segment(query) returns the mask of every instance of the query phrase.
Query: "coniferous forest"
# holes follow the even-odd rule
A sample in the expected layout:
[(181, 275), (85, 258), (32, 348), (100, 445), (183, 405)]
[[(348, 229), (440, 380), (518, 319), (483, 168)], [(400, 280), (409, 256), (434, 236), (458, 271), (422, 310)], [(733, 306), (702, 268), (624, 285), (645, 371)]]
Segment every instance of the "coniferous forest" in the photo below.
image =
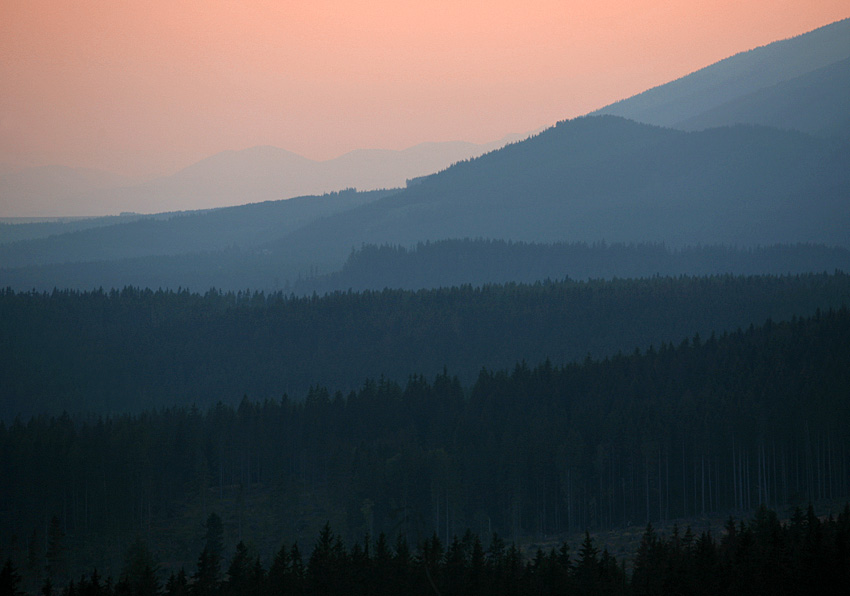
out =
[[(449, 369), (430, 377), (412, 373), (403, 383), (380, 377), (346, 393), (315, 384), (304, 395), (254, 401), (245, 396), (238, 405), (178, 406), (111, 415), (42, 415), (0, 424), (0, 475), (16, 481), (2, 484), (2, 529), (5, 553), (32, 583), (51, 577), (58, 584), (94, 570), (118, 578), (133, 548), (150, 549), (161, 571), (191, 569), (199, 548), (197, 527), (213, 513), (225, 521), (229, 543), (251, 543), (250, 569), (259, 583), (281, 542), (307, 547), (321, 536), (304, 567), (304, 591), (333, 594), (354, 587), (359, 564), (377, 567), (371, 557), (420, 557), (438, 592), (476, 593), (447, 578), (472, 571), (476, 539), (499, 551), (498, 535), (515, 544), (564, 534), (729, 512), (745, 515), (761, 504), (783, 511), (812, 502), (840, 500), (850, 494), (850, 420), (846, 400), (850, 387), (850, 311), (843, 307), (706, 337), (698, 335), (608, 357), (565, 364), (517, 362), (508, 369), (480, 369), (476, 381), (465, 385)], [(494, 582), (507, 587), (504, 565), (514, 566), (515, 594), (532, 589), (537, 565), (564, 574), (563, 582), (580, 581), (580, 564), (572, 570), (554, 551), (530, 561), (509, 553), (483, 557)], [(640, 568), (659, 557), (679, 557), (677, 565), (690, 565), (699, 551), (721, 570), (725, 543), (651, 537), (633, 561), (632, 587), (641, 579)], [(324, 556), (347, 568), (335, 588), (310, 587), (309, 570)], [(754, 546), (760, 540), (780, 540), (776, 520), (756, 519), (770, 528), (740, 532), (747, 549), (789, 549), (786, 539), (770, 546)], [(624, 562), (602, 556), (596, 568), (610, 590), (625, 589)], [(846, 555), (846, 515), (832, 526), (837, 558)], [(363, 540), (382, 535), (407, 543), (408, 555)], [(730, 568), (731, 579), (714, 572), (715, 581), (755, 581)], [(202, 553), (192, 591), (204, 593)], [(405, 570), (419, 590), (428, 588), (414, 577), (422, 568)]]
[[(20, 172), (0, 162), (0, 208), (10, 201), (23, 211), (54, 202), (57, 209), (151, 199), (165, 209), (183, 199), (241, 206), (72, 220), (0, 222), (0, 596), (569, 596), (845, 594), (850, 584), (850, 129), (850, 19), (801, 36), (745, 52), (581, 118), (565, 120), (500, 149), (406, 181), (406, 187), (284, 198), (281, 185), (313, 161), (270, 147), (224, 152), (149, 183), (101, 188), (112, 174), (53, 165)], [(366, 174), (383, 152), (353, 152), (346, 159)], [(11, 132), (28, 120), (10, 113)], [(378, 95), (396, 96), (390, 78)], [(508, 39), (508, 54), (526, 55)], [(168, 72), (181, 73), (169, 55)]]
[(332, 392), (357, 390), (366, 379), (385, 378), (404, 385), (411, 374), (431, 379), (446, 367), (465, 387), (474, 384), (481, 369), (509, 369), (524, 359), (531, 367), (548, 359), (554, 364), (609, 357), (667, 343), (676, 345), (698, 333), (705, 338), (766, 321), (813, 315), (816, 309), (838, 308), (850, 301), (850, 274), (828, 274), (679, 277), (574, 281), (569, 279), (523, 284), (466, 285), (427, 290), (351, 291), (301, 297), (280, 293), (207, 291), (202, 295), (182, 289), (156, 291), (129, 287), (119, 290), (28, 292), (0, 291), (0, 340), (6, 354), (0, 361), (0, 417), (8, 423), (17, 415), (139, 412), (145, 409), (192, 403), (205, 408), (220, 401), (236, 406), (244, 394), (253, 400), (277, 400), (285, 393), (300, 402), (311, 386), (323, 385)]
[[(469, 531), (445, 544), (435, 533), (412, 550), (403, 534), (391, 545), (383, 532), (373, 541), (368, 537), (349, 548), (327, 525), (322, 528), (309, 554), (302, 552), (297, 543), (283, 544), (266, 567), (256, 555), (256, 550), (240, 540), (228, 562), (223, 553), (221, 518), (212, 513), (207, 520), (203, 547), (191, 576), (183, 569), (169, 573), (165, 582), (158, 580), (159, 563), (141, 539), (128, 547), (125, 564), (117, 580), (94, 570), (69, 581), (59, 594), (103, 596), (268, 595), (290, 594), (332, 596), (341, 595), (504, 595), (508, 596), (573, 594), (644, 595), (684, 594), (705, 595), (728, 594), (803, 594), (821, 591), (840, 594), (847, 586), (850, 531), (850, 506), (846, 506), (837, 518), (819, 519), (810, 506), (806, 513), (795, 507), (790, 522), (780, 523), (775, 512), (761, 505), (752, 520), (738, 521), (730, 517), (719, 540), (706, 531), (697, 536), (688, 526), (683, 532), (675, 525), (670, 536), (659, 536), (649, 523), (643, 533), (630, 573), (604, 547), (601, 551), (588, 532), (574, 553), (566, 543), (545, 550), (539, 547), (529, 558), (495, 534), (486, 549), (478, 536)], [(0, 572), (0, 588), (3, 594), (18, 594), (23, 579), (9, 558)], [(54, 594), (54, 579), (61, 579), (61, 559), (56, 559), (42, 585), (42, 594)]]

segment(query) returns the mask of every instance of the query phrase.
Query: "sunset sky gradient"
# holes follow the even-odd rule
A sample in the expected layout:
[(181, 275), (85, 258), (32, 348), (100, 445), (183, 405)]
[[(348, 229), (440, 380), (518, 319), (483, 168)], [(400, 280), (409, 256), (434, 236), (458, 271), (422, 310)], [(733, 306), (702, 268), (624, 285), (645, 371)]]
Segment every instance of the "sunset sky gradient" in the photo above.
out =
[(426, 141), (461, 140), (485, 142), (551, 125), (684, 75), (740, 51), (800, 34), (850, 15), (848, 0), (725, 0), (710, 2), (667, 0), (526, 1), (394, 0), (227, 1), (223, 0), (0, 0), (0, 163), (18, 166), (57, 164), (98, 168), (138, 177), (169, 173), (219, 151), (271, 144), (316, 159), (328, 159), (357, 148), (401, 149)]

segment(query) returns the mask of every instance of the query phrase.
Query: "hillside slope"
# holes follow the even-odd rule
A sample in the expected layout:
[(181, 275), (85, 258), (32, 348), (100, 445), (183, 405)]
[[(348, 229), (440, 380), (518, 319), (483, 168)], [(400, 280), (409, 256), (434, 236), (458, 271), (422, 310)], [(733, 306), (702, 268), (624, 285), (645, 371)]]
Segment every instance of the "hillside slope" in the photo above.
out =
[(55, 217), (116, 215), (122, 212), (157, 213), (217, 208), (342, 191), (346, 189), (373, 190), (403, 187), (406, 180), (439, 171), (458, 161), (481, 155), (525, 135), (511, 135), (491, 143), (445, 142), (424, 143), (402, 150), (361, 149), (324, 161), (309, 159), (278, 147), (262, 146), (220, 152), (169, 175), (138, 183), (106, 173), (52, 166), (14, 171), (4, 175), (0, 169), (0, 217)]
[(758, 91), (801, 76), (850, 57), (850, 19), (845, 19), (799, 36), (779, 41), (735, 55), (676, 80), (604, 107), (592, 113), (616, 115), (642, 122), (671, 127), (726, 103)]
[(850, 303), (850, 276), (838, 273), (788, 277), (687, 277), (581, 282), (570, 281), (413, 291), (391, 290), (298, 298), (281, 294), (165, 292), (127, 288), (120, 291), (21, 293), (0, 291), (0, 420), (12, 421), (16, 414), (135, 411), (178, 404), (232, 402), (247, 394), (254, 399), (277, 399), (284, 393), (299, 397), (318, 382), (345, 392), (369, 377), (402, 381), (415, 372), (431, 376), (447, 366), (465, 383), (473, 381), (483, 365), (498, 370), (519, 361), (565, 363), (591, 356), (602, 357), (700, 334), (704, 337), (771, 319), (780, 320)]
[(314, 197), (301, 197), (212, 210), (122, 218), (115, 218), (116, 223), (80, 230), (73, 224), (18, 224), (28, 226), (49, 226), (55, 233), (45, 238), (34, 238), (0, 245), (0, 282), (3, 269), (61, 263), (103, 261), (158, 255), (172, 255), (219, 250), (236, 247), (249, 248), (278, 238), (316, 219), (351, 209), (389, 194), (386, 190), (360, 193), (350, 191)]
[[(244, 269), (273, 267), (280, 283), (317, 270), (324, 273), (340, 269), (352, 250), (366, 244), (412, 246), (420, 242), (459, 238), (484, 238), (531, 242), (663, 243), (671, 248), (702, 244), (747, 247), (804, 243), (849, 247), (850, 211), (846, 206), (850, 187), (850, 144), (766, 127), (739, 126), (696, 132), (675, 131), (608, 116), (583, 118), (562, 122), (530, 139), (457, 165), (394, 192), (346, 193), (186, 214), (163, 221), (141, 221), (0, 246), (0, 284), (9, 284), (11, 269), (69, 262), (97, 261), (218, 251), (235, 246), (251, 253), (234, 266)], [(251, 287), (279, 287), (260, 278), (252, 279)], [(196, 283), (197, 257), (188, 266)], [(121, 277), (123, 284), (138, 285), (131, 275)], [(170, 272), (179, 272), (181, 263), (169, 261)], [(14, 276), (19, 280), (33, 279), (33, 275)], [(222, 267), (234, 260), (221, 258)], [(53, 270), (58, 279), (69, 277)]]
[(684, 130), (701, 130), (706, 128), (744, 123), (793, 129), (825, 137), (833, 136), (850, 139), (850, 57), (798, 77), (735, 99), (688, 119), (676, 123), (675, 127)]
[(663, 242), (673, 247), (701, 243), (746, 246), (806, 242), (848, 246), (850, 170), (850, 148), (847, 144), (774, 129), (742, 126), (687, 133), (645, 125), (609, 116), (581, 118), (561, 123), (528, 140), (453, 167), (401, 192), (335, 217), (318, 220), (285, 238), (274, 248), (291, 254), (341, 262), (353, 248), (365, 243), (409, 246), (422, 241), (469, 237), (541, 242)]

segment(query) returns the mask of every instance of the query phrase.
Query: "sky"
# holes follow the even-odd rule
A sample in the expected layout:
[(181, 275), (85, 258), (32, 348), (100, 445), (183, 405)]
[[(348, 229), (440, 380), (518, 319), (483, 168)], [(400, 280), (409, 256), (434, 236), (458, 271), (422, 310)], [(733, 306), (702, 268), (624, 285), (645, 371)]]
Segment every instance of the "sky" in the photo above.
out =
[(799, 34), (850, 16), (847, 0), (728, 0), (687, 2), (680, 0), (392, 0), (126, 0), (0, 0), (0, 164), (17, 167), (54, 164), (102, 169), (138, 178), (167, 174), (224, 150), (271, 144), (313, 159), (329, 159), (358, 148), (403, 149), (423, 142), (461, 140), (482, 143), (552, 125), (687, 74), (736, 53)]

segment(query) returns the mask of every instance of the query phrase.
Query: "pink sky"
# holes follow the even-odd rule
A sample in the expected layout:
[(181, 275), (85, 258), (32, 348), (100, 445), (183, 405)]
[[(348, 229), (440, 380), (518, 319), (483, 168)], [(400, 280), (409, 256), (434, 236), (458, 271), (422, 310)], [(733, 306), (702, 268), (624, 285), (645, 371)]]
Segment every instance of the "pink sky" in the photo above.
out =
[(684, 75), (740, 51), (805, 32), (850, 15), (847, 0), (725, 0), (698, 3), (679, 0), (510, 1), (500, 0), (278, 0), (260, 1), (212, 0), (2, 0), (0, 7), (0, 162), (17, 166), (55, 164), (100, 168), (138, 177), (169, 173), (221, 150), (272, 144), (315, 159), (327, 159), (357, 148), (401, 149), (426, 141), (462, 140), (484, 142), (550, 125)]

